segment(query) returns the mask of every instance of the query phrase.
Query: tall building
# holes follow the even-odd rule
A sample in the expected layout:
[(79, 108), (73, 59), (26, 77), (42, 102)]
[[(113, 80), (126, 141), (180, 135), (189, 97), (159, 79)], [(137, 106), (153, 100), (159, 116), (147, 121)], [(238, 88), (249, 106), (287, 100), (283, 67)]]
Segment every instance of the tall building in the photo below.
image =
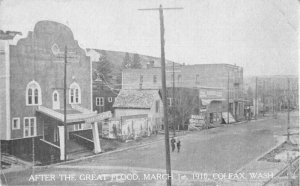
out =
[[(40, 21), (35, 26), (33, 31), (28, 32), (28, 35), (23, 36), (5, 37), (0, 37), (0, 67), (1, 73), (0, 82), (0, 93), (1, 97), (0, 102), (0, 137), (2, 144), (3, 151), (28, 160), (33, 152), (33, 147), (35, 147), (36, 160), (44, 161), (48, 161), (52, 155), (59, 159), (64, 159), (66, 145), (63, 139), (69, 140), (74, 132), (86, 130), (92, 131), (92, 123), (85, 123), (85, 119), (96, 114), (92, 110), (92, 84), (91, 63), (90, 58), (74, 38), (72, 31), (66, 26), (62, 24), (50, 21)], [(67, 46), (67, 67), (66, 86), (67, 136), (64, 135), (64, 57), (65, 46)]]
[[(175, 87), (180, 87), (198, 89), (202, 103), (209, 104), (212, 102), (218, 102), (217, 107), (225, 112), (228, 110), (238, 119), (244, 117), (243, 81), (243, 68), (235, 65), (225, 64), (200, 64), (196, 65), (179, 65), (171, 66), (166, 66), (166, 83), (167, 87), (172, 87), (174, 82)], [(122, 73), (122, 89), (161, 89), (161, 69), (153, 66), (149, 65), (147, 69), (125, 69)]]

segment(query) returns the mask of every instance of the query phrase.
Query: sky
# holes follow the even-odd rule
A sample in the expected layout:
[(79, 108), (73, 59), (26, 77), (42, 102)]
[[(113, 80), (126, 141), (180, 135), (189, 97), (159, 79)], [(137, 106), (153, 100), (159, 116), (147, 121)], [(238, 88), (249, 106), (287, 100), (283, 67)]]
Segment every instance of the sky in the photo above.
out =
[(161, 3), (163, 7), (182, 7), (182, 10), (164, 10), (166, 58), (180, 63), (191, 64), (226, 63), (244, 67), (244, 76), (261, 75), (297, 75), (299, 70), (298, 61), (298, 33), (298, 14), (299, 2), (295, 0), (0, 0), (0, 29), (5, 30), (21, 31), (25, 35), (34, 28), (35, 23), (41, 20), (51, 20), (65, 24), (72, 29), (75, 38), (83, 48), (91, 48), (138, 53), (158, 57), (160, 56), (160, 39), (159, 16), (158, 11), (139, 11), (140, 8), (157, 8)]

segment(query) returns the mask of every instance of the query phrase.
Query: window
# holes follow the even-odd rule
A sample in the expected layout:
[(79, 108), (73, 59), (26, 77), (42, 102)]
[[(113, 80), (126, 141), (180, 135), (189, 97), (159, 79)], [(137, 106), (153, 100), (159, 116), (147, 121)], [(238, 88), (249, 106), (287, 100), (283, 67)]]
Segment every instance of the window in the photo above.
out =
[(100, 106), (100, 97), (96, 97), (96, 106)]
[(157, 76), (155, 74), (153, 77), (153, 83), (156, 83), (157, 81)]
[(222, 97), (222, 91), (217, 91), (217, 95), (218, 97)]
[(26, 104), (27, 106), (36, 105), (41, 105), (42, 103), (41, 89), (39, 85), (36, 81), (32, 81), (28, 83), (26, 89)]
[(140, 83), (143, 83), (143, 75), (140, 75)]
[(58, 91), (56, 90), (55, 90), (52, 95), (52, 108), (55, 109), (59, 109), (60, 108), (59, 95)]
[(113, 100), (113, 98), (112, 97), (108, 97), (108, 102), (112, 102)]
[(75, 132), (76, 131), (81, 130), (83, 130), (83, 128), (82, 124), (75, 124), (74, 127)]
[(12, 128), (13, 130), (18, 129), (20, 129), (20, 118), (13, 118), (12, 121)]
[(182, 79), (181, 75), (178, 75), (177, 79), (178, 77), (178, 82), (179, 84), (182, 80)]
[(207, 93), (208, 96), (216, 96), (217, 94), (218, 93), (214, 90), (208, 90)]
[(158, 114), (159, 110), (160, 103), (158, 99), (156, 102), (156, 114), (157, 112)]
[(100, 99), (100, 106), (104, 106), (104, 98), (102, 96)]
[(81, 92), (80, 88), (78, 84), (74, 82), (74, 84), (73, 82), (70, 86), (69, 93), (69, 103), (72, 104), (80, 104), (81, 102)]
[(200, 82), (200, 75), (198, 73), (196, 76), (196, 84), (199, 84)]
[(104, 98), (102, 97), (96, 97), (96, 106), (104, 106)]
[(29, 137), (36, 136), (36, 118), (34, 117), (24, 117), (24, 119), (23, 126), (24, 124), (23, 131), (24, 129), (23, 133), (24, 131), (23, 136), (25, 137)]
[(207, 97), (207, 93), (206, 90), (200, 90), (200, 98), (204, 98)]
[(172, 106), (172, 98), (167, 98), (167, 102), (168, 106)]

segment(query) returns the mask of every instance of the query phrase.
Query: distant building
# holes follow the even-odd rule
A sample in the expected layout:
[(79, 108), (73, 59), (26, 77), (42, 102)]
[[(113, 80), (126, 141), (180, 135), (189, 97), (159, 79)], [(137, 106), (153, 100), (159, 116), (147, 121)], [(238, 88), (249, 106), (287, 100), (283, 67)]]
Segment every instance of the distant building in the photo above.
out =
[[(175, 65), (174, 70), (174, 79), (173, 76), (173, 66), (166, 66), (166, 83), (167, 87), (172, 87), (175, 80), (175, 87), (180, 87), (191, 88), (200, 90), (200, 94), (199, 97), (203, 100), (202, 102), (206, 105), (213, 103), (218, 102), (219, 106), (222, 105), (222, 111), (230, 111), (236, 119), (244, 118), (244, 107), (243, 86), (243, 68), (238, 66), (226, 64), (201, 64), (197, 65)], [(125, 69), (122, 73), (122, 89), (161, 89), (161, 68), (151, 68), (150, 64), (148, 69)], [(218, 112), (216, 108), (214, 112)], [(209, 96), (207, 98), (203, 95)], [(215, 108), (215, 106), (210, 106)]]
[(126, 116), (139, 115), (143, 114), (147, 114), (149, 119), (148, 122), (150, 129), (152, 132), (161, 129), (162, 125), (163, 117), (163, 112), (162, 101), (159, 92), (159, 90), (121, 90), (119, 94), (115, 100), (115, 102), (113, 105), (114, 111), (114, 115), (116, 118), (120, 118)]
[[(299, 103), (298, 105), (299, 99), (298, 81), (298, 76), (286, 75), (275, 75), (271, 76), (263, 76), (253, 77), (255, 76), (245, 78), (245, 91), (247, 94), (248, 99), (253, 100), (255, 106), (255, 101), (257, 96), (257, 108), (260, 113), (264, 111), (265, 112), (273, 112), (273, 108), (276, 111), (280, 111), (284, 109), (287, 109), (288, 105), (288, 97), (290, 100), (290, 104), (291, 108), (299, 108)], [(288, 79), (290, 83), (290, 90), (288, 90)], [(256, 88), (256, 78), (257, 80), (257, 91)]]

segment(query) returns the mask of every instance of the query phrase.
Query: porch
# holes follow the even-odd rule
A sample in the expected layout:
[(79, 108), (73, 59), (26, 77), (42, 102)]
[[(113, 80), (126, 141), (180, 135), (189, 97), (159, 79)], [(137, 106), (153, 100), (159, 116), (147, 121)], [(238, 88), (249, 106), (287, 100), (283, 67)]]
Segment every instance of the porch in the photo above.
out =
[[(50, 109), (46, 107), (40, 106), (36, 112), (37, 118), (39, 122), (42, 126), (43, 130), (42, 138), (40, 140), (46, 147), (46, 149), (50, 149), (54, 152), (51, 154), (59, 154), (59, 159), (62, 160), (74, 159), (74, 154), (83, 153), (88, 154), (97, 153), (101, 152), (99, 136), (98, 125), (97, 121), (89, 122), (91, 117), (97, 116), (97, 113), (81, 107), (72, 105), (67, 106), (66, 125), (64, 125), (64, 114), (63, 110), (56, 110)], [(82, 134), (88, 132), (93, 139), (85, 138)], [(53, 160), (53, 157), (49, 158)]]

